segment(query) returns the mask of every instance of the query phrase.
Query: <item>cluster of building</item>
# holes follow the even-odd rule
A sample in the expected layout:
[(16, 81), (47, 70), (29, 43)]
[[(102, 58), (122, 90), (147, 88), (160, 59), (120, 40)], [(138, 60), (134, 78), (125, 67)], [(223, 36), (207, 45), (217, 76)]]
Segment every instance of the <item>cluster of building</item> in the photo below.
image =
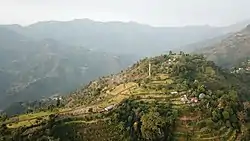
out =
[(63, 100), (62, 96), (55, 94), (57, 95), (53, 95), (48, 98), (41, 98), (43, 99), (39, 100), (43, 102), (50, 101)]
[(192, 97), (189, 99), (188, 100), (187, 95), (183, 95), (181, 98), (181, 102), (185, 103), (184, 104), (188, 103), (186, 104), (196, 103), (200, 102), (198, 101), (204, 98), (206, 96), (204, 95), (206, 94), (202, 93), (198, 95), (200, 96), (198, 97)]
[[(182, 96), (180, 101), (184, 103), (184, 104), (189, 103), (187, 104), (194, 103), (198, 103), (200, 98), (200, 100), (203, 99), (206, 95), (204, 93), (200, 93), (198, 98), (196, 97), (190, 97), (192, 98), (188, 99), (187, 95), (184, 95)], [(176, 91), (174, 91), (169, 93), (172, 95), (175, 95), (179, 93)]]
[(234, 73), (238, 73), (249, 72), (250, 71), (250, 67), (245, 67), (247, 68), (239, 68), (231, 72)]
[(250, 60), (246, 60), (248, 61), (243, 63), (245, 64), (244, 67), (240, 67), (236, 69), (235, 69), (230, 73), (237, 73), (250, 72)]

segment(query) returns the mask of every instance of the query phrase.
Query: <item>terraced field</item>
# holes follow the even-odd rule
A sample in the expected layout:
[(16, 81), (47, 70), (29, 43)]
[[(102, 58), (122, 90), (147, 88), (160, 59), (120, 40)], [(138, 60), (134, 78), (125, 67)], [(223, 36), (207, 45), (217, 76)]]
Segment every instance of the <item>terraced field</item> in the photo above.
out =
[[(150, 103), (155, 101), (163, 103), (171, 103), (173, 108), (179, 111), (182, 113), (183, 109), (187, 109), (191, 106), (189, 104), (185, 104), (181, 102), (181, 98), (186, 92), (182, 92), (177, 94), (169, 94), (169, 92), (159, 91), (150, 91), (141, 87), (137, 83), (131, 82), (130, 82), (116, 86), (113, 90), (108, 93), (100, 100), (91, 105), (86, 106), (78, 107), (74, 109), (61, 110), (58, 112), (46, 112), (36, 113), (32, 114), (20, 115), (16, 121), (13, 119), (9, 121), (8, 126), (10, 128), (17, 128), (21, 126), (28, 126), (38, 124), (40, 123), (36, 119), (40, 119), (46, 120), (47, 117), (52, 114), (55, 114), (64, 116), (69, 115), (72, 117), (78, 117), (91, 116), (96, 113), (100, 113), (104, 112), (104, 108), (112, 104), (118, 106), (126, 99), (132, 98), (139, 102), (142, 101)], [(226, 127), (222, 127), (216, 132), (214, 131), (212, 132), (205, 128), (200, 129), (197, 125), (198, 122), (206, 121), (207, 118), (201, 119), (199, 113), (189, 111), (185, 111), (184, 115), (181, 113), (175, 124), (174, 135), (176, 140), (184, 141), (188, 140), (199, 141), (204, 141), (215, 140), (221, 141), (225, 140), (227, 141), (231, 141), (235, 140), (236, 135), (236, 131)], [(85, 140), (92, 140), (98, 138), (102, 138), (100, 135), (100, 137), (91, 136), (90, 134), (94, 129), (96, 133), (97, 132), (103, 133), (107, 130), (107, 134), (101, 135), (105, 138), (109, 138), (112, 139), (112, 135), (108, 133), (110, 131), (114, 129), (107, 128), (109, 127), (104, 123), (108, 118), (102, 119), (94, 119), (89, 121), (79, 120), (67, 122), (64, 124), (80, 124), (86, 128), (81, 128), (81, 132), (88, 135)], [(147, 85), (167, 85), (166, 81), (158, 80), (154, 80), (153, 82)], [(194, 105), (199, 107), (199, 104)], [(161, 76), (165, 79), (168, 78)]]

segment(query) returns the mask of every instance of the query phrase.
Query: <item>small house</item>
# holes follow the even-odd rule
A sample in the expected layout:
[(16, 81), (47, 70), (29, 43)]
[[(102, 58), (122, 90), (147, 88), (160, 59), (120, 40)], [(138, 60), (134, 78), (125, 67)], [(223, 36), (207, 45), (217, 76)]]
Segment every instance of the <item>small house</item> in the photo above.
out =
[(238, 70), (236, 70), (236, 73), (239, 73), (243, 71), (245, 69), (241, 68), (238, 68)]
[(60, 96), (52, 96), (54, 97), (50, 97), (50, 99), (55, 101), (58, 100), (62, 100), (62, 97)]
[(188, 103), (189, 101), (187, 97), (187, 95), (184, 95), (181, 99), (182, 102), (184, 103)]
[(181, 100), (181, 102), (186, 103), (185, 98), (182, 97)]
[(191, 100), (192, 103), (197, 103), (198, 101), (199, 100), (195, 97), (191, 98)]
[(184, 97), (187, 101), (188, 100), (187, 95), (184, 95)]
[(194, 83), (198, 83), (199, 81), (198, 80), (194, 80)]
[(105, 111), (109, 111), (113, 109), (114, 107), (114, 105), (111, 105), (109, 106), (104, 109)]
[(178, 92), (176, 91), (172, 91), (174, 92), (170, 92), (170, 94), (178, 94)]
[(199, 95), (199, 99), (203, 99), (206, 95), (203, 93), (202, 93)]

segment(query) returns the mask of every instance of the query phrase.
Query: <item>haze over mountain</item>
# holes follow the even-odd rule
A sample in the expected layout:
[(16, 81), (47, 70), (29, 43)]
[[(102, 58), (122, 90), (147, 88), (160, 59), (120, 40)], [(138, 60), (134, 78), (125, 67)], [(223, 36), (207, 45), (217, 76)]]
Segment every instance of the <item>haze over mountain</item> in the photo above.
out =
[(78, 46), (66, 45), (52, 39), (43, 39), (35, 41), (11, 30), (1, 27), (0, 30), (0, 109), (9, 105), (13, 102), (32, 100), (40, 99), (44, 97), (48, 97), (56, 93), (63, 94), (68, 93), (96, 78), (105, 75), (117, 72), (131, 64), (136, 60), (136, 57), (131, 55), (123, 55), (94, 51)]
[(212, 60), (219, 65), (225, 67), (233, 67), (246, 60), (249, 59), (250, 51), (250, 25), (248, 25), (242, 30), (238, 32), (224, 36), (208, 41), (204, 41), (203, 43), (199, 43), (193, 46), (201, 46), (194, 52), (198, 53), (201, 53), (208, 57), (209, 60)]
[[(89, 81), (100, 76), (113, 73), (118, 71), (122, 68), (126, 67), (137, 59), (143, 56), (158, 54), (162, 53), (190, 43), (201, 41), (212, 38), (223, 36), (228, 33), (236, 31), (244, 27), (249, 21), (242, 22), (226, 27), (195, 26), (179, 27), (153, 27), (148, 25), (144, 25), (133, 22), (126, 23), (120, 22), (99, 22), (86, 19), (80, 19), (66, 22), (52, 21), (41, 22), (24, 27), (19, 25), (0, 25), (0, 57), (1, 69), (0, 73), (1, 81), (1, 107), (5, 107), (6, 103), (10, 104), (15, 101), (32, 100), (57, 93), (66, 93)], [(185, 50), (191, 50), (191, 47), (186, 47)]]
[(199, 26), (173, 27), (154, 27), (147, 25), (140, 24), (133, 22), (123, 23), (125, 22), (100, 22), (94, 21), (87, 19), (80, 19), (76, 20), (63, 22), (55, 21), (50, 21), (40, 22), (27, 26), (23, 27), (18, 25), (10, 25), (4, 26), (18, 33), (34, 39), (39, 40), (50, 38), (67, 44), (81, 46), (88, 48), (104, 51), (116, 53), (135, 54), (135, 52), (138, 56), (153, 55), (163, 53), (161, 52), (172, 50), (184, 45), (201, 41), (223, 35), (230, 32), (235, 32), (245, 27), (249, 22), (248, 20), (229, 26), (225, 27)]
[(154, 0), (36, 0), (2, 0), (0, 6), (0, 141), (123, 141), (242, 141), (250, 141), (250, 18), (250, 0), (244, 0)]

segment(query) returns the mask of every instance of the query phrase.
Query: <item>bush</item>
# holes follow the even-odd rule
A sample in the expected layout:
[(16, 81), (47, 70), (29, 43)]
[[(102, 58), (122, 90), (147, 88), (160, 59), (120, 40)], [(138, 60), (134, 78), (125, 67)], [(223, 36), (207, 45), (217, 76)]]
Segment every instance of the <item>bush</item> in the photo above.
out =
[(158, 75), (156, 78), (157, 81), (160, 81), (161, 79)]
[(205, 127), (206, 127), (206, 122), (205, 121), (201, 121), (197, 123), (198, 127), (201, 129)]
[(89, 108), (88, 111), (88, 112), (92, 113), (93, 112), (93, 108)]

